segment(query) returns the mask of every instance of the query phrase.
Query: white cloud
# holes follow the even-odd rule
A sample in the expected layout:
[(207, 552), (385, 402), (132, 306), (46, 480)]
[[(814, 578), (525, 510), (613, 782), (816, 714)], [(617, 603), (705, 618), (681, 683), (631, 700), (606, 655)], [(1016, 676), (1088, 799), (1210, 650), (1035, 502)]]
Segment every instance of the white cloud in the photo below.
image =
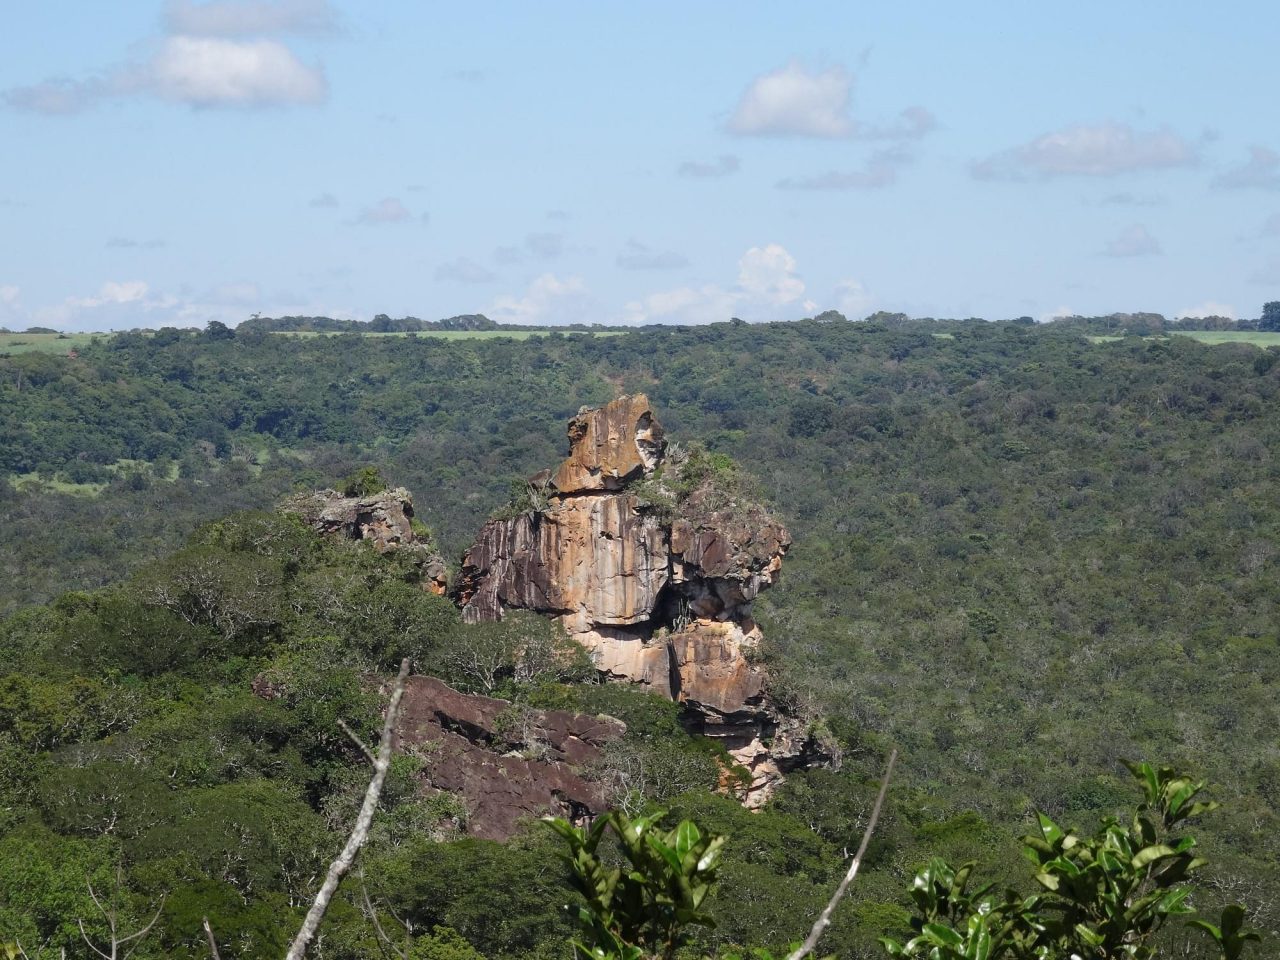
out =
[(727, 126), (729, 131), (738, 135), (838, 138), (852, 136), (854, 125), (849, 113), (851, 104), (853, 77), (840, 66), (813, 73), (794, 61), (786, 66), (755, 78), (744, 92)]
[(582, 278), (574, 276), (563, 278), (547, 273), (535, 278), (523, 296), (506, 295), (497, 298), (486, 313), (499, 322), (529, 325), (559, 325), (576, 322), (590, 322), (595, 307)]
[(398, 198), (388, 197), (365, 209), (358, 216), (356, 222), (362, 224), (375, 225), (405, 222), (411, 218), (411, 213)]
[(461, 257), (452, 261), (440, 264), (436, 268), (434, 275), (436, 280), (475, 284), (488, 283), (496, 279), (496, 275), (484, 266), (465, 257)]
[(780, 305), (796, 301), (804, 294), (805, 284), (796, 274), (796, 262), (793, 256), (779, 244), (769, 244), (763, 247), (752, 247), (744, 254), (739, 265), (739, 285), (749, 298), (776, 305)]
[(1146, 131), (1135, 130), (1132, 126), (1115, 122), (1106, 122), (1094, 125), (1076, 125), (1045, 134), (1023, 145), (996, 154), (974, 164), (970, 170), (975, 178), (1017, 180), (1032, 177), (1047, 178), (1059, 176), (1109, 176), (1131, 172), (1191, 165), (1198, 161), (1196, 150), (1191, 143), (1168, 128)]
[(1212, 185), (1217, 188), (1232, 189), (1247, 189), (1251, 188), (1272, 190), (1280, 189), (1280, 153), (1262, 146), (1252, 146), (1250, 150), (1250, 159), (1243, 164), (1214, 178)]
[(901, 147), (878, 151), (869, 158), (861, 170), (845, 171), (831, 171), (810, 177), (786, 178), (777, 182), (777, 188), (787, 190), (822, 191), (868, 189), (876, 189), (888, 186), (896, 182), (899, 169), (910, 162), (910, 157)]
[(1162, 252), (1159, 242), (1141, 224), (1134, 224), (1124, 229), (1115, 239), (1108, 242), (1103, 253), (1107, 256), (1116, 258), (1156, 255)]
[(327, 96), (327, 83), (321, 69), (303, 65), (288, 48), (274, 39), (232, 40), (210, 37), (173, 36), (167, 39), (151, 64), (147, 86), (162, 98), (199, 107), (220, 106), (256, 106), (321, 103)]
[(619, 322), (632, 325), (659, 323), (697, 324), (724, 321), (735, 315), (750, 319), (779, 319), (779, 311), (786, 307), (798, 317), (802, 310), (812, 310), (816, 304), (804, 299), (805, 284), (798, 274), (795, 258), (781, 245), (774, 243), (750, 248), (740, 258), (737, 285), (727, 288), (717, 284), (690, 285), (649, 294), (626, 304)]
[(1212, 301), (1208, 301), (1200, 305), (1175, 312), (1175, 316), (1179, 318), (1187, 318), (1224, 317), (1235, 320), (1238, 316), (1233, 306)]
[(187, 35), (231, 37), (282, 34), (328, 35), (338, 31), (338, 18), (332, 7), (324, 0), (214, 0), (203, 3), (194, 3), (189, 0), (170, 0), (165, 9), (165, 22), (170, 33)]
[(309, 203), (309, 206), (313, 208), (335, 208), (339, 206), (339, 202), (333, 194), (328, 192), (324, 192), (314, 197)]
[(67, 299), (67, 303), (73, 307), (92, 308), (110, 304), (125, 304), (139, 302), (148, 294), (149, 286), (145, 281), (108, 281), (103, 284), (96, 296)]
[(671, 251), (663, 251), (655, 250), (631, 238), (627, 243), (623, 251), (618, 254), (616, 262), (619, 267), (632, 270), (657, 270), (678, 269), (689, 266), (689, 260), (681, 254)]
[(722, 178), (737, 172), (740, 168), (740, 160), (737, 156), (730, 154), (722, 154), (713, 161), (707, 162), (690, 160), (682, 162), (677, 169), (678, 175), (689, 178), (702, 179)]
[(328, 86), (322, 67), (305, 65), (284, 43), (261, 36), (245, 38), (246, 34), (298, 30), (308, 15), (314, 21), (328, 6), (300, 0), (270, 3), (247, 0), (219, 0), (202, 6), (184, 2), (170, 5), (168, 23), (175, 31), (157, 41), (150, 59), (133, 62), (80, 79), (62, 77), (2, 91), (3, 101), (13, 109), (50, 115), (65, 115), (80, 112), (103, 100), (137, 97), (153, 97), (198, 108), (315, 105), (327, 100)]
[(1078, 315), (1072, 307), (1063, 305), (1043, 313), (1038, 317), (1038, 322), (1043, 323), (1047, 323), (1059, 319)]
[(836, 309), (850, 319), (857, 319), (864, 316), (874, 302), (874, 298), (870, 295), (860, 281), (849, 279), (838, 284), (835, 291), (835, 297)]

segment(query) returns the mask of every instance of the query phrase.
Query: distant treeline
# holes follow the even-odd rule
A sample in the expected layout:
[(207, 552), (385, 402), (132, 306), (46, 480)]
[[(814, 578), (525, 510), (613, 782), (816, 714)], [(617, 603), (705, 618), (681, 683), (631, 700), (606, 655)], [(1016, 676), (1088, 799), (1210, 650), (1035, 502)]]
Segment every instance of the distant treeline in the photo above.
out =
[[(1165, 332), (1206, 330), (1219, 331), (1236, 331), (1280, 330), (1280, 302), (1264, 304), (1263, 317), (1254, 319), (1235, 319), (1224, 316), (1186, 317), (1170, 320), (1161, 314), (1152, 312), (1114, 313), (1108, 315), (1087, 317), (1081, 315), (1059, 316), (1039, 325), (1050, 328), (1076, 330), (1083, 334), (1100, 335), (1153, 335)], [(892, 325), (915, 321), (943, 321), (951, 318), (911, 317), (904, 313), (881, 311), (868, 316), (866, 321)], [(1010, 319), (1010, 322), (1027, 326), (1037, 325), (1037, 321), (1030, 315)], [(828, 311), (812, 319), (821, 321), (846, 318), (834, 311)], [(964, 322), (985, 322), (985, 318), (969, 317)]]
[[(287, 316), (275, 318), (256, 315), (240, 324), (237, 329), (246, 332), (382, 333), (398, 333), (436, 331), (488, 331), (529, 329), (527, 325), (499, 323), (481, 314), (461, 315), (439, 320), (424, 320), (411, 316), (393, 318), (385, 314), (379, 314), (369, 321), (346, 320), (320, 316)], [(571, 324), (564, 329), (594, 329), (601, 325)]]

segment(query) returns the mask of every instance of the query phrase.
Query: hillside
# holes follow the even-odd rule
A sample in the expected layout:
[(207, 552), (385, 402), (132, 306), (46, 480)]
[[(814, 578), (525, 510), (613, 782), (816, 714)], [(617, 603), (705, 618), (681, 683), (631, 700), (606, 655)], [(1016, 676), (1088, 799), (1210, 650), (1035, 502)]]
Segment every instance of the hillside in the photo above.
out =
[[(1280, 371), (1275, 350), (1178, 338), (1094, 343), (1071, 331), (976, 323), (859, 324), (839, 322), (648, 329), (619, 337), (445, 342), (428, 339), (120, 336), (68, 358), (31, 353), (0, 359), (0, 465), (15, 482), (0, 485), (0, 610), (44, 603), (7, 621), (5, 727), (11, 836), (7, 856), (51, 865), (106, 864), (124, 848), (140, 904), (172, 882), (187, 835), (159, 835), (148, 813), (108, 834), (60, 799), (93, 785), (89, 764), (139, 794), (135, 808), (180, 802), (187, 818), (234, 801), (272, 812), (270, 843), (308, 852), (299, 862), (269, 852), (224, 870), (226, 921), (271, 944), (269, 912), (297, 899), (321, 854), (317, 841), (354, 758), (329, 740), (332, 719), (253, 699), (246, 684), (265, 669), (312, 670), (318, 657), (341, 663), (333, 709), (369, 710), (354, 678), (393, 660), (375, 626), (348, 619), (319, 630), (310, 597), (323, 577), (385, 579), (365, 558), (288, 534), (292, 560), (268, 558), (278, 616), (270, 637), (151, 624), (135, 604), (168, 571), (204, 550), (230, 551), (227, 570), (247, 577), (261, 562), (242, 536), (195, 529), (236, 509), (261, 509), (290, 492), (324, 486), (369, 461), (415, 493), (417, 512), (452, 565), (517, 480), (563, 456), (562, 422), (621, 393), (646, 392), (668, 433), (738, 461), (794, 537), (781, 581), (756, 602), (775, 697), (796, 714), (823, 721), (842, 748), (844, 769), (796, 775), (759, 817), (699, 792), (662, 799), (736, 836), (718, 942), (785, 944), (820, 900), (890, 741), (901, 746), (904, 773), (876, 861), (829, 949), (870, 957), (872, 936), (903, 920), (900, 888), (930, 851), (1000, 861), (1036, 807), (1084, 824), (1129, 803), (1124, 757), (1178, 762), (1215, 781), (1227, 809), (1201, 832), (1213, 869), (1201, 900), (1240, 899), (1267, 930), (1280, 929), (1276, 809), (1280, 802), (1276, 653), (1280, 518)], [(452, 926), (490, 955), (525, 955), (566, 935), (547, 910), (557, 886), (541, 875), (538, 837), (497, 848), (470, 839), (427, 849), (417, 834), (449, 816), (408, 806), (405, 833), (388, 837), (382, 869), (420, 923)], [(669, 716), (648, 702), (605, 704), (614, 687), (518, 692), (532, 707), (614, 712), (664, 745), (680, 784), (707, 774)], [(194, 772), (181, 797), (120, 771), (163, 739)], [(482, 885), (500, 875), (528, 876), (529, 898), (502, 927)], [(177, 647), (137, 664), (121, 622), (171, 630)], [(444, 639), (463, 629), (449, 607), (415, 596), (410, 612)], [(226, 758), (199, 756), (205, 725), (225, 724)], [(199, 931), (175, 917), (172, 956)], [(342, 652), (305, 645), (330, 629), (342, 637)], [(467, 891), (447, 889), (458, 874), (476, 878)], [(71, 717), (47, 704), (85, 704)], [(95, 653), (80, 636), (104, 637)]]

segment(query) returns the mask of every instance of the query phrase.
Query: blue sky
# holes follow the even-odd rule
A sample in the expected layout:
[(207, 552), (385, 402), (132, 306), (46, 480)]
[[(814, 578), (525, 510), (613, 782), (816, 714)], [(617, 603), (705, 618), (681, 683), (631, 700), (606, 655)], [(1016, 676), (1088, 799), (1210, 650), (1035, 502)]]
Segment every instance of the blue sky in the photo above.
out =
[(0, 49), (0, 325), (95, 329), (238, 322), (255, 312), (436, 317), (481, 311), (499, 320), (539, 324), (791, 319), (833, 307), (857, 318), (880, 308), (918, 315), (1008, 317), (1142, 310), (1258, 316), (1263, 301), (1280, 298), (1280, 90), (1280, 5), (1268, 3), (663, 3), (349, 3), (320, 0), (45, 1), (9, 9)]

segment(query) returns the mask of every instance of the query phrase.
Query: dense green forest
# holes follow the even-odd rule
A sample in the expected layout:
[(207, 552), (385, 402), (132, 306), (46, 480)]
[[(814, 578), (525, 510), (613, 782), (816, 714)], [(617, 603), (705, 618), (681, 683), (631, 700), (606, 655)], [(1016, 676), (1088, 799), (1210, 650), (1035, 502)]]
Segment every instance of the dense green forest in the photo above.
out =
[[(268, 510), (285, 493), (327, 485), (366, 462), (415, 492), (417, 511), (453, 561), (518, 479), (562, 456), (565, 420), (622, 392), (647, 392), (670, 437), (699, 441), (743, 464), (795, 537), (780, 583), (757, 603), (778, 695), (839, 740), (844, 767), (794, 775), (767, 810), (755, 816), (705, 789), (715, 773), (661, 700), (557, 676), (505, 691), (513, 698), (622, 716), (634, 741), (675, 772), (653, 801), (729, 837), (706, 948), (783, 945), (802, 936), (831, 889), (870, 802), (888, 745), (901, 749), (900, 773), (868, 864), (823, 948), (844, 958), (881, 956), (875, 937), (904, 934), (911, 876), (933, 854), (984, 861), (991, 881), (1026, 882), (1011, 853), (1038, 811), (1087, 829), (1133, 802), (1124, 759), (1166, 760), (1210, 780), (1224, 807), (1197, 829), (1208, 866), (1193, 897), (1207, 910), (1238, 900), (1263, 931), (1280, 931), (1280, 678), (1276, 629), (1280, 582), (1280, 350), (1132, 336), (1095, 344), (1069, 325), (893, 321), (652, 328), (621, 336), (443, 341), (425, 337), (284, 339), (254, 330), (119, 335), (69, 357), (30, 353), (0, 360), (0, 691), (0, 929), (74, 949), (76, 916), (91, 916), (83, 878), (110, 889), (143, 921), (166, 893), (161, 923), (135, 956), (204, 956), (200, 917), (208, 912), (234, 956), (280, 956), (366, 775), (335, 719), (373, 730), (378, 700), (368, 678), (408, 653), (448, 675), (446, 652), (468, 635), (447, 602), (406, 589), (394, 566), (354, 548), (323, 543)], [(456, 837), (456, 810), (414, 798), (400, 769), (363, 868), (372, 897), (416, 924), (421, 957), (566, 956), (568, 878), (550, 854), (556, 840), (540, 828), (507, 845)], [(318, 956), (370, 956), (378, 949), (353, 889), (344, 891)], [(157, 602), (158, 591), (185, 568), (216, 569), (217, 601), (199, 617)], [(372, 619), (317, 600), (321, 582), (385, 597)], [(249, 686), (260, 675), (276, 677), (286, 696), (265, 702)]]

